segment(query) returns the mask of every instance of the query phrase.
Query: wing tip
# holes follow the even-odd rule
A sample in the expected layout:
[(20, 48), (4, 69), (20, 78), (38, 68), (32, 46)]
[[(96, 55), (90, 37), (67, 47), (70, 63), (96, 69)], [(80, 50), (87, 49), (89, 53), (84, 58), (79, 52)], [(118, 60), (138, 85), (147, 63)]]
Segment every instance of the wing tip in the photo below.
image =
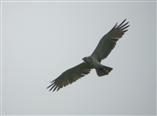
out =
[(127, 32), (125, 30), (130, 26), (129, 23), (131, 22), (127, 21), (127, 18), (126, 18), (115, 28), (122, 30), (123, 32)]
[(48, 89), (50, 91), (54, 92), (54, 91), (57, 86), (55, 83), (54, 79), (53, 81), (50, 81), (51, 84), (45, 88)]

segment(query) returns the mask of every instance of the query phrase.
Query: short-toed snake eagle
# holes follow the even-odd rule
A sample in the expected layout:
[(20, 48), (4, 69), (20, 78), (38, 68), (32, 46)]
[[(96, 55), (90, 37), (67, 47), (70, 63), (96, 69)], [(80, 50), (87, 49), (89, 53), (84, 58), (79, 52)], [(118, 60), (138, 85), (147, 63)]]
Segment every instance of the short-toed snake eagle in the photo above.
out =
[(109, 72), (113, 69), (110, 67), (108, 67), (101, 64), (101, 60), (105, 59), (110, 53), (115, 46), (117, 42), (123, 35), (127, 30), (128, 32), (127, 28), (129, 27), (128, 22), (127, 23), (125, 18), (118, 26), (117, 23), (115, 25), (108, 33), (104, 35), (98, 44), (96, 48), (92, 54), (90, 56), (86, 57), (83, 58), (83, 62), (77, 65), (76, 66), (69, 69), (62, 73), (59, 77), (52, 81), (51, 80), (51, 84), (47, 87), (51, 92), (51, 90), (55, 91), (55, 90), (57, 91), (63, 87), (64, 87), (72, 83), (89, 73), (91, 69), (95, 69), (98, 76), (103, 76), (109, 74)]

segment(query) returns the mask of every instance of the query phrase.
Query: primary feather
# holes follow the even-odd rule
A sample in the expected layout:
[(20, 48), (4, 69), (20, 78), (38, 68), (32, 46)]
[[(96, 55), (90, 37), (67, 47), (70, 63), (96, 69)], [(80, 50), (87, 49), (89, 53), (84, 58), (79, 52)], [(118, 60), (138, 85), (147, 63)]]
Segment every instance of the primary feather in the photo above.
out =
[(64, 72), (56, 79), (51, 82), (50, 86), (46, 87), (49, 88), (50, 92), (52, 89), (53, 91), (57, 90), (58, 91), (59, 89), (72, 83), (84, 76), (90, 72), (91, 68), (88, 64), (84, 63), (82, 63), (74, 67), (69, 69)]

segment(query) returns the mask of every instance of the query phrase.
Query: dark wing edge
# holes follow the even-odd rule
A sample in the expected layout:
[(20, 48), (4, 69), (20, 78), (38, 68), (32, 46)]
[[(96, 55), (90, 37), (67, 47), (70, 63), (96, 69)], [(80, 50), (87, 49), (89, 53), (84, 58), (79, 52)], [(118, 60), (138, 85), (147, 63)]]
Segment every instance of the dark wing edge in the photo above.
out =
[(116, 41), (124, 35), (124, 33), (128, 31), (128, 29), (127, 28), (131, 25), (127, 25), (129, 24), (129, 20), (127, 23), (126, 20), (128, 19), (124, 19), (118, 26), (118, 23), (116, 23), (112, 29), (104, 36), (106, 36), (110, 38), (111, 38), (111, 39)]
[(46, 88), (49, 89), (49, 91), (57, 91), (63, 87), (64, 87), (74, 82), (84, 76), (89, 73), (91, 69), (88, 64), (87, 64), (83, 62), (84, 63), (81, 63), (78, 65), (72, 68), (67, 70), (64, 72), (57, 78), (50, 82), (52, 83)]

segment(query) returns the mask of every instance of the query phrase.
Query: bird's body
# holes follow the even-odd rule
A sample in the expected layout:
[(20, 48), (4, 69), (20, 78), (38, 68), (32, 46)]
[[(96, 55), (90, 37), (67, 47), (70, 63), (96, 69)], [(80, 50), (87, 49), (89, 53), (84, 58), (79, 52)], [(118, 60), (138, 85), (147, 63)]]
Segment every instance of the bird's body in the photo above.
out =
[(84, 56), (83, 61), (88, 64), (91, 68), (96, 68), (100, 67), (101, 64), (100, 63), (97, 59), (92, 56), (87, 56), (89, 57), (85, 57)]
[(57, 91), (61, 88), (70, 84), (84, 76), (89, 73), (91, 69), (95, 69), (98, 76), (103, 76), (109, 74), (110, 71), (111, 73), (112, 68), (110, 67), (104, 66), (106, 65), (101, 64), (101, 61), (107, 57), (115, 46), (117, 42), (123, 35), (127, 30), (127, 29), (129, 26), (127, 21), (125, 24), (126, 18), (122, 23), (117, 26), (117, 22), (116, 24), (107, 34), (102, 37), (93, 53), (90, 56), (86, 57), (83, 58), (83, 62), (76, 66), (69, 69), (62, 73), (59, 77), (52, 81), (50, 85), (46, 88), (49, 88), (50, 92), (53, 88), (53, 91), (57, 90)]

